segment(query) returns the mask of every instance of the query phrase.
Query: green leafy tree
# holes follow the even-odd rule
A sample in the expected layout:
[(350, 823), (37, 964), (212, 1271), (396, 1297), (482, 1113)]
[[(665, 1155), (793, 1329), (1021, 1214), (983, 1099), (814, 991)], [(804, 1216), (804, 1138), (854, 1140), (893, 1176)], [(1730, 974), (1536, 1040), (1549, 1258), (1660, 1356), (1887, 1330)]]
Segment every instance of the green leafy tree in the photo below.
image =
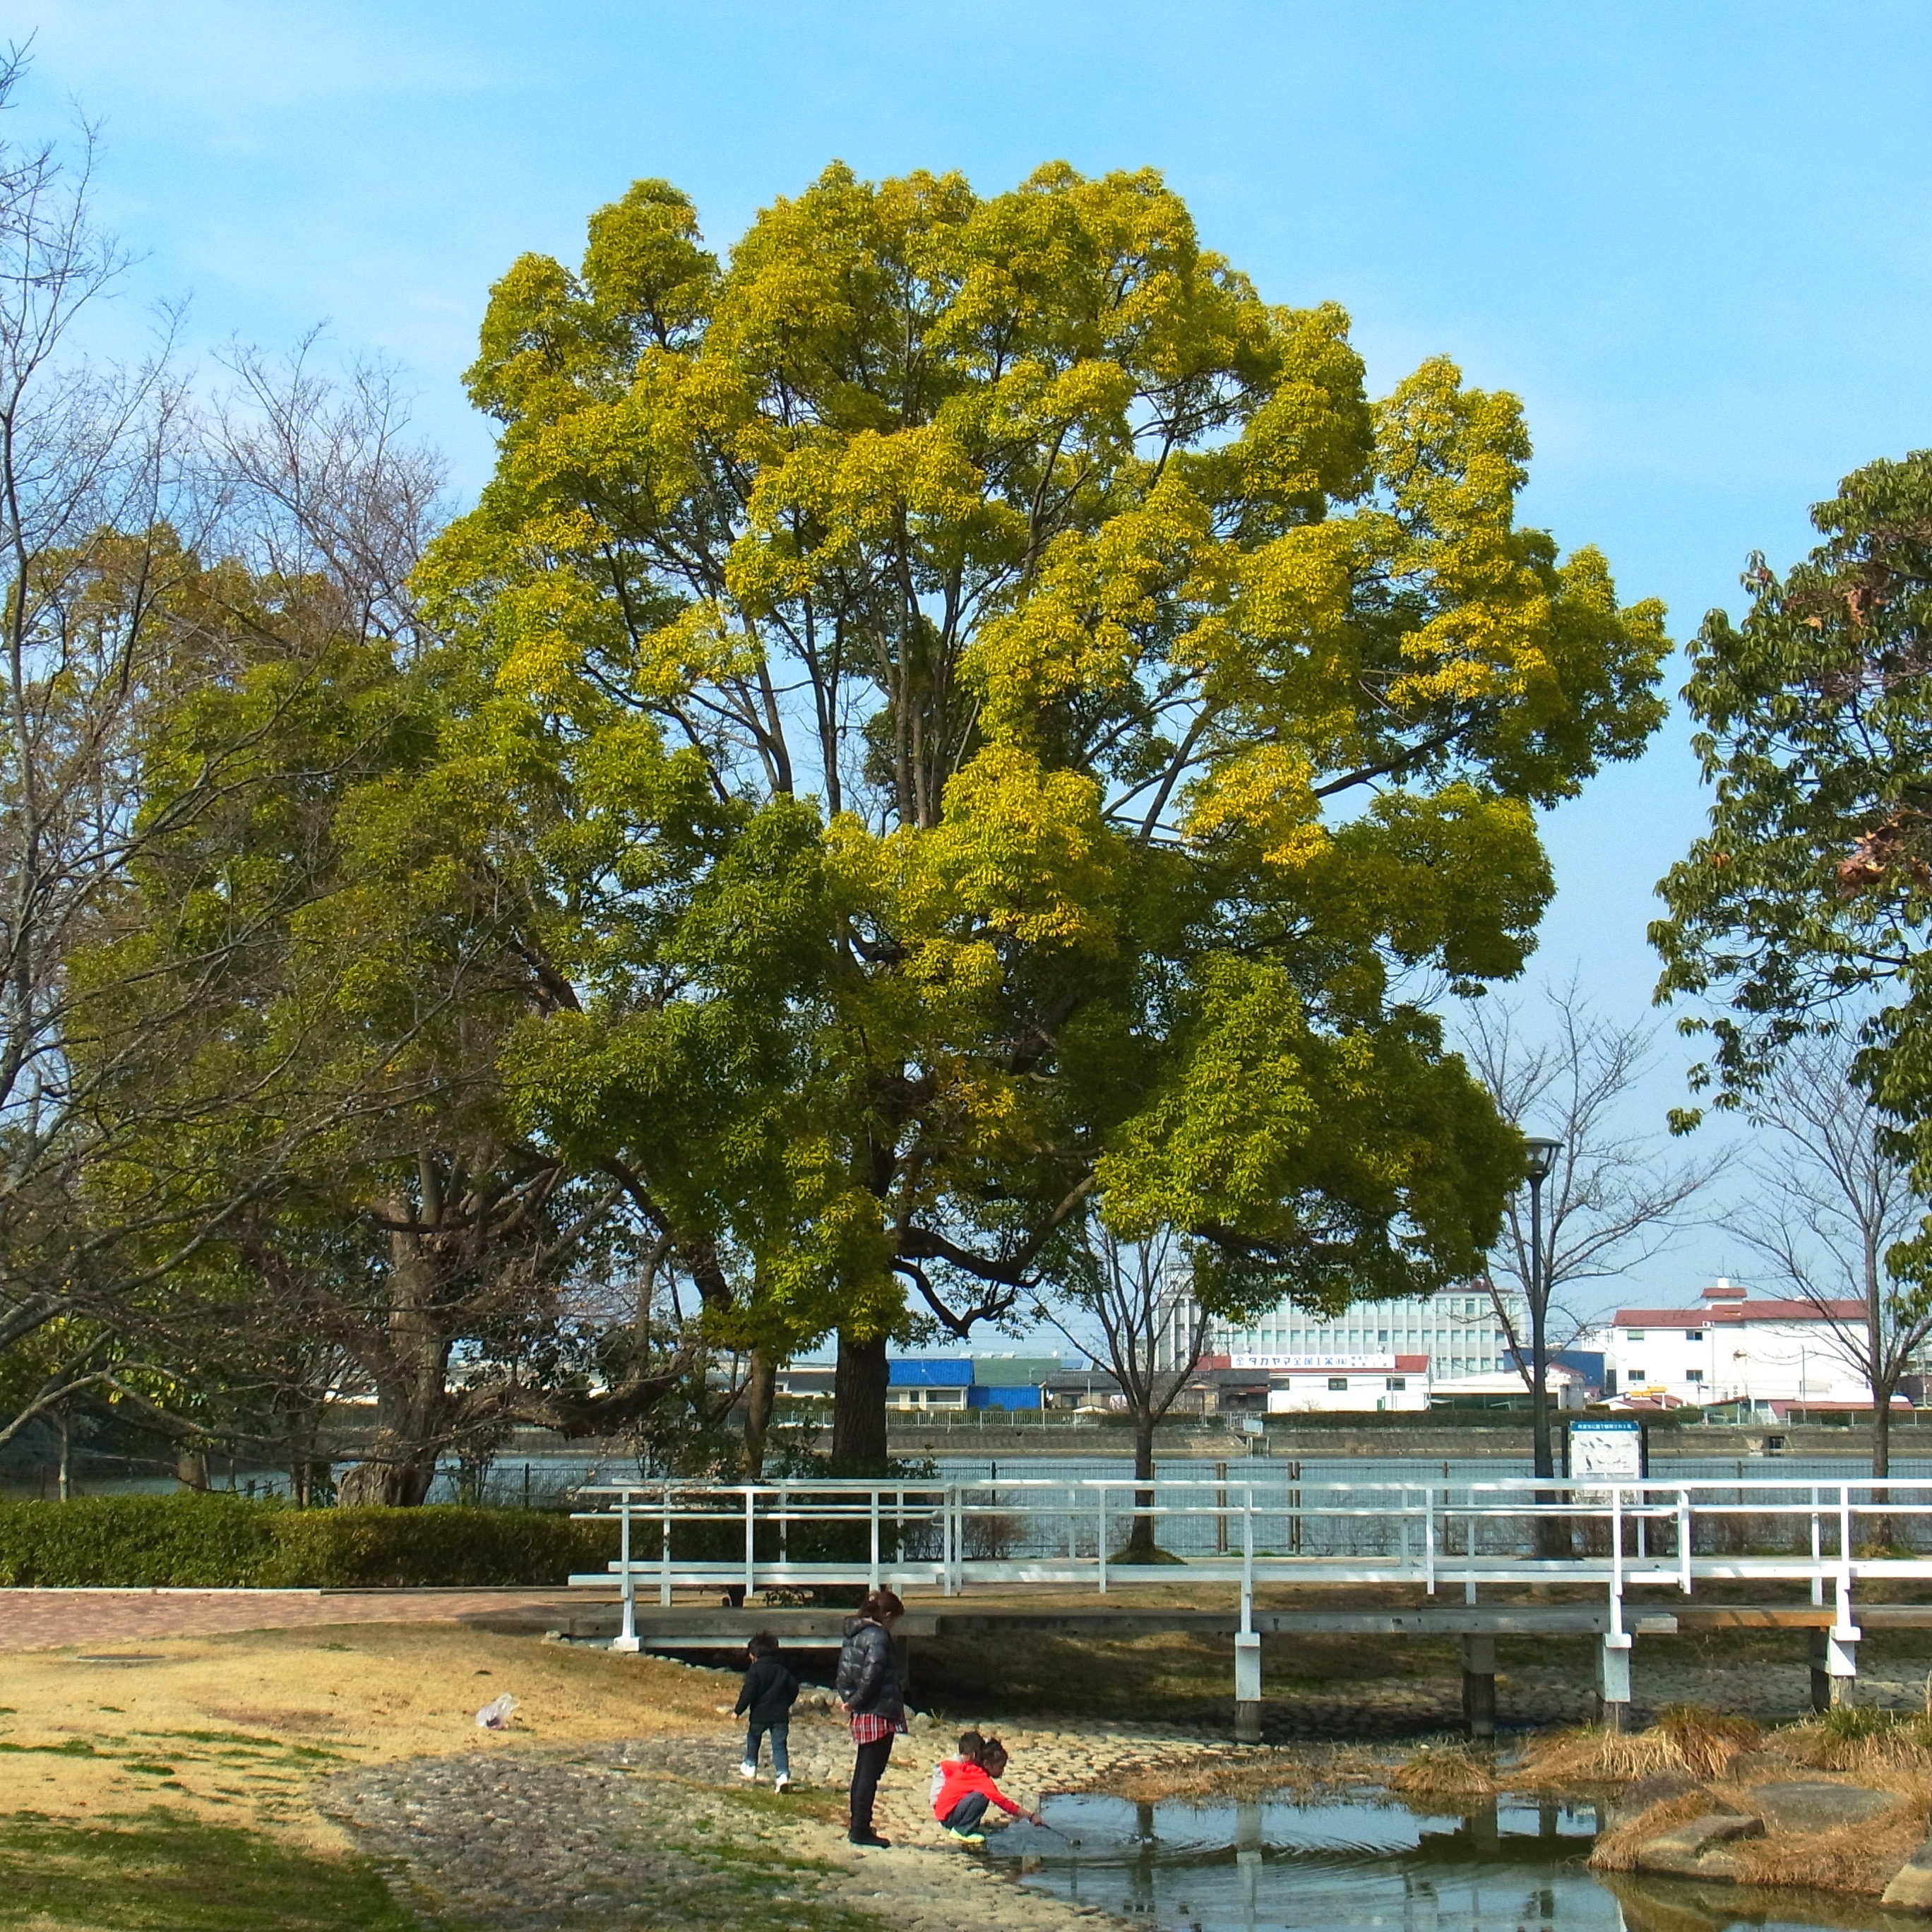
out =
[[(1851, 1177), (1835, 1184), (1862, 1229), (1847, 1267), (1868, 1318), (1853, 1354), (1889, 1392), (1932, 1280), (1932, 1248), (1921, 1216), (1932, 1174), (1932, 452), (1862, 467), (1811, 514), (1822, 542), (1781, 578), (1754, 556), (1743, 578), (1751, 601), (1742, 622), (1714, 610), (1700, 629), (1684, 696), (1701, 728), (1694, 742), (1713, 795), (1707, 830), (1660, 885), (1670, 915), (1651, 928), (1664, 964), (1659, 992), (1704, 1003), (1683, 1024), (1710, 1034), (1715, 1049), (1691, 1077), (1713, 1102), (1826, 1148), (1812, 1167)], [(1876, 1106), (1879, 1117), (1819, 1124), (1802, 1097), (1823, 1036), (1836, 1034), (1860, 1047), (1840, 1070)], [(1802, 1244), (1774, 1221), (1753, 1237), (1787, 1280), (1808, 1271)]]
[(1700, 728), (1694, 742), (1713, 795), (1708, 829), (1660, 885), (1670, 915), (1651, 928), (1664, 965), (1659, 991), (1708, 1000), (1714, 1009), (1686, 1023), (1712, 1036), (1716, 1052), (1693, 1077), (1722, 1106), (1733, 1106), (1774, 1066), (1784, 1046), (1810, 1030), (1846, 1022), (1871, 1048), (1857, 1071), (1926, 1160), (1932, 1144), (1928, 1000), (1932, 988), (1932, 452), (1862, 468), (1812, 514), (1823, 541), (1781, 579), (1756, 556), (1743, 578), (1751, 604), (1742, 623), (1713, 610), (1693, 644), (1686, 700)]
[(1372, 403), (1340, 310), (1274, 308), (1197, 238), (1185, 205), (1150, 172), (1087, 179), (1058, 164), (992, 197), (952, 175), (862, 182), (841, 166), (761, 213), (724, 264), (706, 251), (686, 197), (648, 182), (594, 216), (580, 268), (526, 256), (492, 292), (470, 392), (502, 428), (494, 480), (434, 545), (416, 580), (437, 626), (492, 685), (476, 727), (557, 773), (585, 813), (546, 850), (568, 877), (550, 956), (576, 994), (518, 1033), (518, 1087), (545, 1134), (630, 1175), (632, 1199), (687, 1252), (718, 1256), (714, 1321), (766, 1357), (836, 1329), (840, 1351), (834, 1454), (853, 1467), (882, 1462), (886, 1341), (914, 1318), (955, 1335), (1006, 1312), (1063, 1261), (1090, 1210), (1127, 1242), (1171, 1228), (1198, 1244), (1214, 1294), (1297, 1294), (1326, 1306), (1468, 1277), (1493, 1236), (1520, 1146), (1408, 989), (1432, 974), (1467, 986), (1519, 970), (1550, 886), (1532, 817), (1655, 728), (1661, 610), (1618, 604), (1603, 560), (1514, 521), (1529, 448), (1517, 405), (1432, 361)]

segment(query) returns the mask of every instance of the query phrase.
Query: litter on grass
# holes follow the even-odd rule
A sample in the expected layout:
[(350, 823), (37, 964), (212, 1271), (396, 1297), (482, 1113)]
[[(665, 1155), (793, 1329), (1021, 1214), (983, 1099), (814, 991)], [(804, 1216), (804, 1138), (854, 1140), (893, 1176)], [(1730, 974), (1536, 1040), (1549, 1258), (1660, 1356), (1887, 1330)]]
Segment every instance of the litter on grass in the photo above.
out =
[(516, 1700), (509, 1694), (503, 1694), (476, 1712), (476, 1723), (478, 1728), (499, 1730), (507, 1728), (511, 1715), (516, 1707)]

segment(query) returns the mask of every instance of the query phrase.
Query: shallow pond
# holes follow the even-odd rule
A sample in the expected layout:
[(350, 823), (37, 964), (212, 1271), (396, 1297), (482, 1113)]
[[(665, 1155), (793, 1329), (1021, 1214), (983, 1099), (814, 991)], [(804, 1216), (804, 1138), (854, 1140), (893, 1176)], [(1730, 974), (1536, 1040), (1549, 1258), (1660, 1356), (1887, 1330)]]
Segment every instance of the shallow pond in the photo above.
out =
[(1019, 1822), (989, 1837), (988, 1855), (1002, 1863), (1018, 1862), (1026, 1884), (1165, 1932), (1357, 1932), (1362, 1928), (1414, 1932), (1721, 1932), (1735, 1925), (1890, 1932), (1925, 1923), (1822, 1894), (1783, 1894), (1617, 1876), (1600, 1880), (1585, 1864), (1600, 1821), (1592, 1805), (1510, 1798), (1462, 1815), (1394, 1800), (1143, 1804), (1098, 1795), (1050, 1798), (1044, 1808), (1048, 1829)]

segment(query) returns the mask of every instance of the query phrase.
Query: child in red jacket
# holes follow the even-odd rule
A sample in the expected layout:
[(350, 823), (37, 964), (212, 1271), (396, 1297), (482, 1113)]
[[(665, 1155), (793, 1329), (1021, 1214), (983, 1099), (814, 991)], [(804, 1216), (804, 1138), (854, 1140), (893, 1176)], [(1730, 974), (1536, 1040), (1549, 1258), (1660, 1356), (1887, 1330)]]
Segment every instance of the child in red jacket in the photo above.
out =
[(1012, 1816), (1024, 1816), (1036, 1826), (1042, 1822), (1038, 1811), (1028, 1811), (1000, 1792), (996, 1781), (1010, 1761), (1002, 1743), (996, 1738), (984, 1740), (975, 1756), (964, 1754), (944, 1762), (940, 1788), (934, 1802), (934, 1816), (942, 1827), (958, 1841), (971, 1844), (984, 1843), (984, 1834), (978, 1828), (990, 1802)]

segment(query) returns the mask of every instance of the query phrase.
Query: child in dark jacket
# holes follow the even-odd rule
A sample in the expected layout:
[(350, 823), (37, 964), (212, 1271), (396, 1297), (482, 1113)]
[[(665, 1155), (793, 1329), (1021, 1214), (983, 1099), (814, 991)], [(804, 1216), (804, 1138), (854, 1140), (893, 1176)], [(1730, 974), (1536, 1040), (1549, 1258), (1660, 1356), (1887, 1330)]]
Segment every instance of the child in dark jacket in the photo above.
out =
[(989, 1804), (996, 1804), (1010, 1816), (1025, 1817), (1035, 1826), (1042, 1822), (1039, 1811), (1028, 1811), (1000, 1792), (996, 1781), (1006, 1768), (1008, 1756), (1000, 1741), (994, 1738), (981, 1741), (976, 1757), (966, 1755), (967, 1739), (962, 1738), (961, 1755), (944, 1762), (944, 1774), (934, 1804), (934, 1816), (942, 1827), (957, 1840), (968, 1844), (983, 1843), (983, 1834), (978, 1829)]
[(748, 1648), (748, 1666), (734, 1710), (748, 1718), (747, 1742), (739, 1774), (748, 1780), (758, 1777), (760, 1741), (769, 1736), (775, 1789), (782, 1792), (789, 1786), (788, 1718), (800, 1690), (800, 1679), (782, 1660), (778, 1640), (769, 1633), (760, 1633), (751, 1638)]

